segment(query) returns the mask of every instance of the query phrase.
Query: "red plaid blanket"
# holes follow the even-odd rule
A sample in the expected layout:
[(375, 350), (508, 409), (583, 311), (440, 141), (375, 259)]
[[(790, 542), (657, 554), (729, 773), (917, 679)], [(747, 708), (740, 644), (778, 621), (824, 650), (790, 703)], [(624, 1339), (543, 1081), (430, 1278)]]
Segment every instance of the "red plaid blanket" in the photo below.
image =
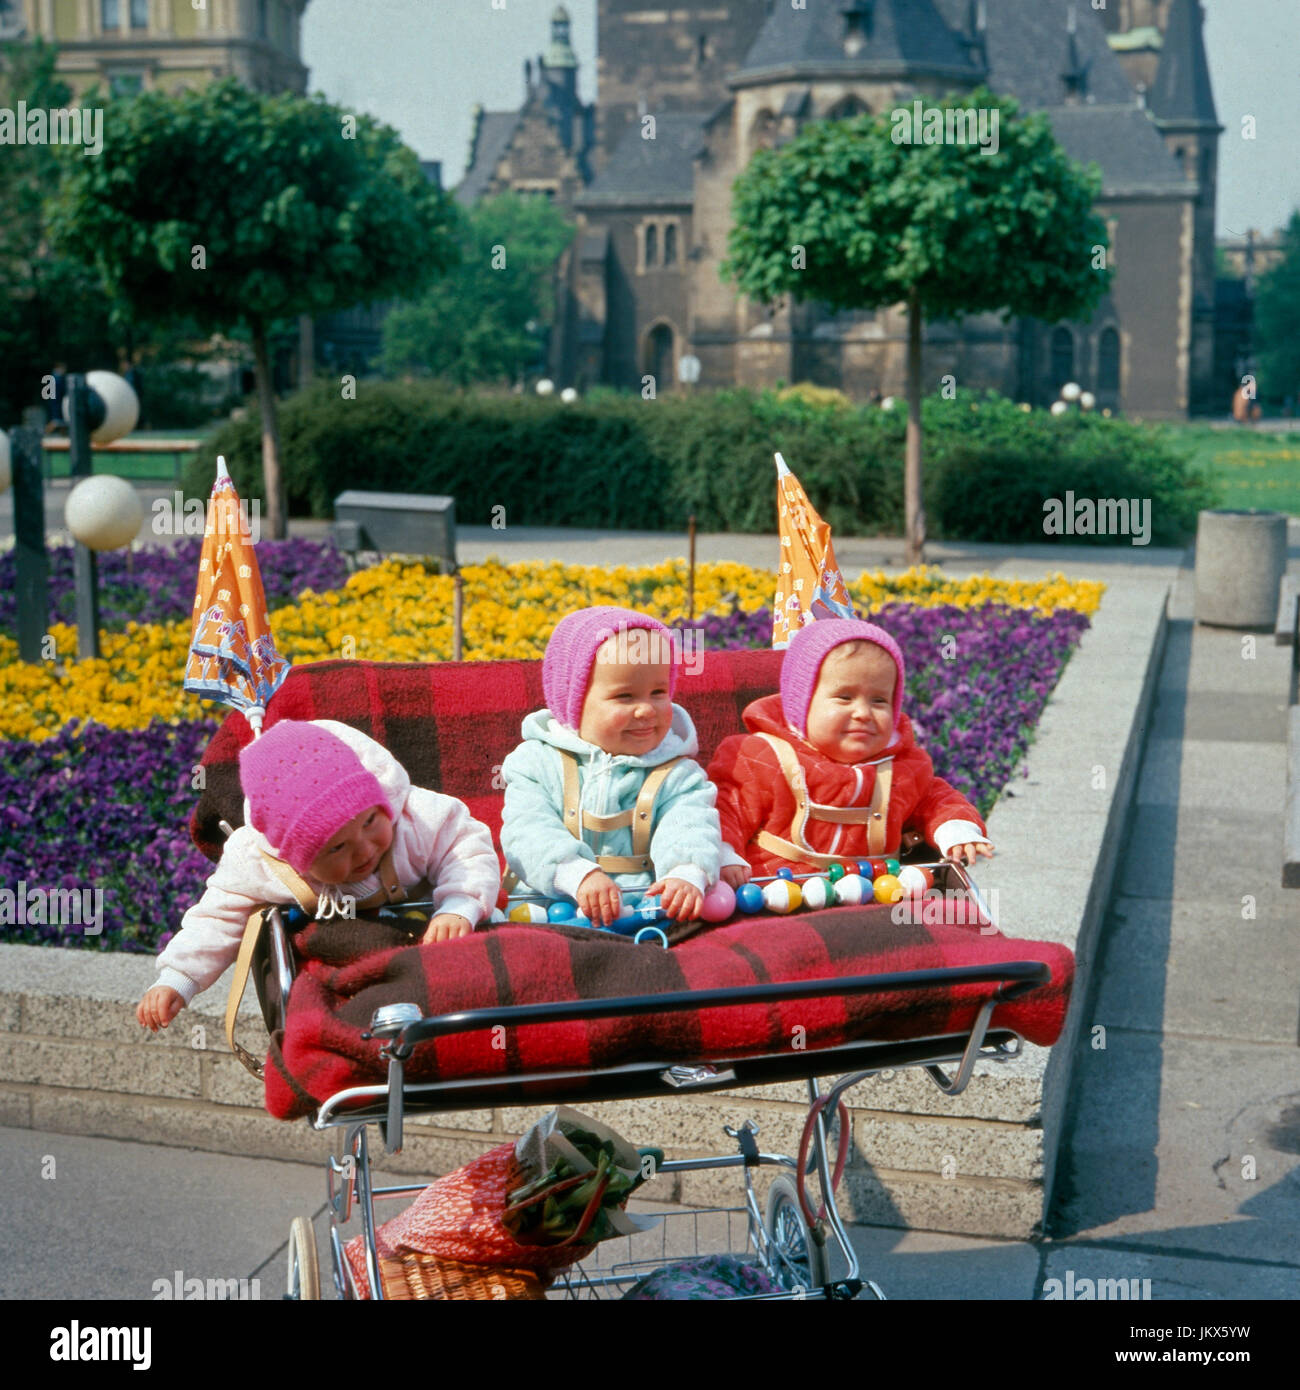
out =
[[(504, 924), (442, 945), (416, 946), (399, 929), (382, 923), (330, 921), (308, 924), (295, 941), (305, 967), (293, 985), (286, 1030), (273, 1036), (266, 1074), (266, 1106), (273, 1115), (288, 1119), (307, 1113), (339, 1088), (384, 1081), (378, 1042), (359, 1039), (377, 1006), (413, 1002), (427, 1015), (506, 1005), (656, 993), (1024, 960), (1041, 960), (1051, 967), (1051, 983), (996, 1009), (991, 1026), (1011, 1028), (1033, 1043), (1051, 1045), (1063, 1025), (1073, 970), (1073, 954), (1061, 945), (1014, 940), (962, 926), (897, 925), (884, 906), (834, 909), (786, 918), (747, 918), (703, 932), (668, 950), (582, 929)], [(411, 1081), (508, 1075), (532, 1066), (599, 1068), (639, 1060), (698, 1063), (775, 1051), (798, 1042), (811, 1050), (854, 1039), (888, 1040), (955, 1032), (969, 1027), (990, 985), (949, 988), (730, 1007), (591, 1021), (527, 1025), (493, 1035), (488, 1029), (431, 1040), (416, 1048), (405, 1073)]]
[[(271, 1040), (265, 1098), (270, 1113), (285, 1118), (305, 1114), (339, 1088), (383, 1080), (376, 1043), (359, 1040), (376, 1006), (412, 1001), (429, 1014), (467, 1009), (1024, 960), (1042, 960), (1051, 967), (1051, 983), (998, 1009), (992, 1021), (1044, 1046), (1056, 1040), (1063, 1022), (1074, 967), (1071, 952), (1053, 944), (1015, 940), (961, 926), (896, 926), (885, 908), (865, 907), (738, 920), (681, 941), (670, 951), (580, 929), (503, 926), (438, 946), (416, 947), (398, 927), (368, 922), (312, 923), (295, 940), (304, 965), (291, 993), (288, 1029)], [(968, 1028), (987, 985), (821, 1000), (517, 1028), (497, 1048), (483, 1031), (428, 1042), (417, 1049), (407, 1074), (414, 1080), (507, 1074), (533, 1064), (595, 1068), (634, 1060), (713, 1061), (789, 1047), (797, 1025), (809, 1050), (857, 1038), (889, 1040)], [(501, 804), (500, 765), (519, 740), (523, 716), (544, 705), (539, 661), (406, 664), (333, 661), (296, 666), (270, 705), (266, 720), (332, 718), (353, 724), (387, 746), (416, 783), (462, 798), (473, 814), (499, 835)], [(696, 722), (704, 765), (722, 738), (741, 730), (744, 706), (777, 688), (782, 652), (707, 652), (701, 673), (683, 675), (677, 697)], [(252, 734), (242, 715), (230, 715), (204, 753), (205, 788), (190, 825), (195, 841), (214, 861), (221, 853), (220, 821), (243, 824), (237, 756)]]

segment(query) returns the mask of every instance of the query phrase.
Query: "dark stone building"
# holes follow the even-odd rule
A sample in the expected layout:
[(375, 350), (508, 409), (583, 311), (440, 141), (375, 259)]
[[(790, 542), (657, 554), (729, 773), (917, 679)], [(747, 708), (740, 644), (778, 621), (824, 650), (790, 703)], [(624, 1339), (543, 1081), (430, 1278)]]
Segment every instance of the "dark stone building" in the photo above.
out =
[(718, 277), (730, 228), (730, 186), (756, 149), (784, 144), (808, 121), (883, 111), (987, 85), (1048, 116), (1058, 140), (1073, 160), (1100, 166), (1104, 186), (1096, 208), (1108, 225), (1116, 276), (1091, 321), (1053, 324), (980, 315), (926, 328), (923, 371), (928, 390), (944, 375), (1043, 406), (1068, 379), (1096, 393), (1099, 405), (1156, 418), (1180, 418), (1216, 397), (1214, 226), (1219, 128), (1206, 65), (1199, 0), (1120, 0), (1099, 13), (1085, 0), (807, 0), (803, 8), (767, 0), (679, 0), (660, 10), (645, 0), (598, 0), (599, 109), (578, 103), (567, 10), (554, 10), (550, 52), (525, 72), (526, 103), (515, 113), (478, 112), (470, 164), (457, 195), (464, 203), (511, 187), (552, 197), (575, 217), (579, 234), (559, 268), (560, 310), (549, 363), (558, 383), (677, 390), (679, 362), (688, 352), (701, 362), (701, 386), (809, 381), (842, 388), (855, 398), (903, 392), (906, 324), (900, 311), (829, 314), (816, 304), (752, 305)]

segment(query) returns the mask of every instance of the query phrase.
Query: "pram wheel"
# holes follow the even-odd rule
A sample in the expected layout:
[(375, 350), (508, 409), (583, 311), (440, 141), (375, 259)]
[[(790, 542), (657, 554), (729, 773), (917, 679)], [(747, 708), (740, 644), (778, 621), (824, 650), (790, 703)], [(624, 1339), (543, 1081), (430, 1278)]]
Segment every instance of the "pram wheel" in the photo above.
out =
[(794, 1292), (801, 1288), (808, 1290), (819, 1288), (828, 1282), (827, 1265), (824, 1246), (814, 1241), (800, 1206), (794, 1182), (782, 1174), (775, 1178), (769, 1191), (766, 1206), (765, 1225), (771, 1252), (771, 1273), (786, 1289)]
[(286, 1298), (293, 1300), (320, 1300), (319, 1262), (313, 1229), (309, 1219), (300, 1216), (295, 1218), (291, 1224), (288, 1245), (288, 1274)]

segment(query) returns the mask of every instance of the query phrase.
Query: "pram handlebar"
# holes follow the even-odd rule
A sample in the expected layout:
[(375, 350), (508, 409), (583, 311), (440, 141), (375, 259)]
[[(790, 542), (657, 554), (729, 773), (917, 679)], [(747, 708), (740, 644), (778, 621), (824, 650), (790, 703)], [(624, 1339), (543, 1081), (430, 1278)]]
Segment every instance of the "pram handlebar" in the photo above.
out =
[(401, 1061), (408, 1057), (420, 1042), (454, 1033), (494, 1027), (608, 1018), (724, 1006), (794, 1001), (831, 995), (850, 996), (904, 989), (949, 988), (962, 984), (997, 983), (1001, 986), (993, 997), (993, 1003), (1007, 1002), (1050, 980), (1050, 966), (1040, 961), (1013, 961), (991, 965), (946, 967), (929, 970), (751, 985), (653, 995), (626, 996), (506, 1006), (454, 1012), (422, 1018), (403, 1027), (381, 1051), (381, 1056)]

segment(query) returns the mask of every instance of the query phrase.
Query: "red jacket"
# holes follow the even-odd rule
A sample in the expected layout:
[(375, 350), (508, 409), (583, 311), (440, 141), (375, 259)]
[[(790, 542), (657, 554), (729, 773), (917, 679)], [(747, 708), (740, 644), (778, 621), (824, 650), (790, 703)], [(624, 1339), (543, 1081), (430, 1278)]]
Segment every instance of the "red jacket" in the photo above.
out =
[[(787, 840), (797, 806), (775, 752), (759, 731), (777, 735), (795, 750), (812, 802), (840, 807), (870, 806), (876, 778), (875, 760), (857, 766), (836, 762), (793, 733), (785, 722), (779, 694), (753, 701), (742, 715), (750, 733), (728, 737), (717, 748), (707, 773), (718, 789), (717, 804), (723, 839), (750, 863), (756, 875), (768, 875), (787, 865), (798, 872), (816, 869), (812, 864), (797, 865), (750, 842), (761, 829)], [(984, 823), (973, 805), (933, 772), (930, 756), (916, 746), (908, 717), (900, 713), (894, 746), (879, 757), (893, 757), (893, 775), (888, 808), (886, 841), (889, 854), (896, 854), (904, 831), (918, 832), (931, 845), (938, 827), (953, 819), (971, 821), (986, 835)], [(815, 819), (808, 820), (803, 836), (814, 851), (850, 860), (869, 857), (866, 825), (840, 825)]]

